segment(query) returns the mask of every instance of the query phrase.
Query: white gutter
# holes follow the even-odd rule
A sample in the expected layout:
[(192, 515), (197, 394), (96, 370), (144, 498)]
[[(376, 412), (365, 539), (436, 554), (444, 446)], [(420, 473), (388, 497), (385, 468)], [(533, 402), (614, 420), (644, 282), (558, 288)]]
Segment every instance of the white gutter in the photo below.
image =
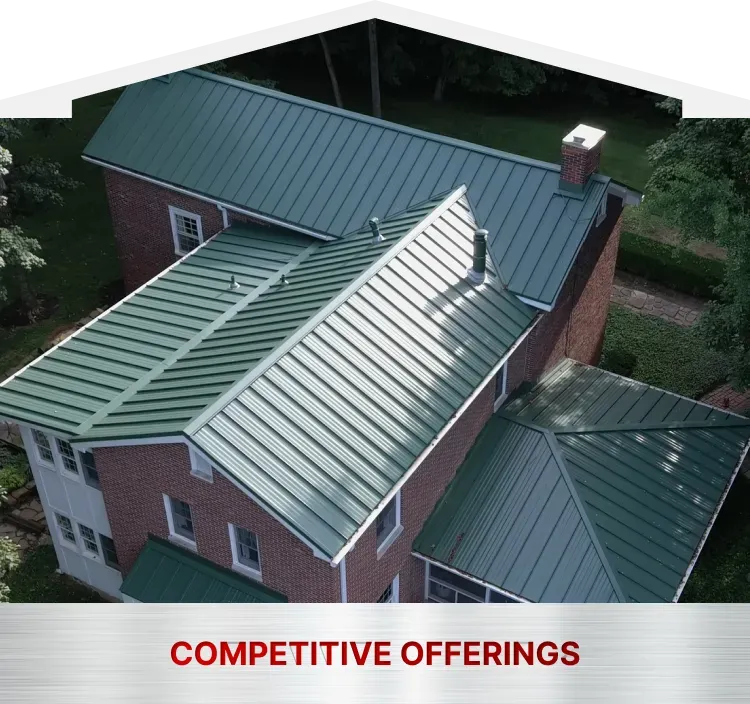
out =
[(485, 388), (533, 329), (541, 318), (538, 314), (526, 330), (511, 347), (506, 354), (491, 370), (438, 434), (416, 459), (415, 461), (373, 510), (356, 531), (330, 561), (331, 566), (336, 566), (344, 557), (374, 521), (382, 510), (398, 492), (455, 424), (467, 409)]
[[(445, 564), (427, 557), (420, 553), (412, 552), (411, 555), (428, 563), (488, 589), (499, 593), (511, 599), (520, 603), (536, 603), (498, 587), (486, 581), (471, 575), (459, 571)], [(430, 579), (426, 576), (426, 580)]]
[[(82, 160), (129, 176), (196, 199), (216, 205), (224, 215), (226, 210), (239, 213), (263, 222), (275, 225), (307, 235), (321, 240), (330, 241), (338, 238), (324, 235), (293, 224), (288, 223), (274, 217), (243, 209), (168, 183), (163, 181), (142, 175), (124, 168), (118, 167), (88, 156), (83, 155)], [(226, 224), (228, 218), (224, 217)]]
[(739, 460), (722, 494), (714, 512), (704, 533), (696, 549), (686, 572), (673, 599), (673, 603), (678, 601), (689, 579), (704, 546), (728, 494), (747, 456), (750, 449), (750, 442), (747, 443)]

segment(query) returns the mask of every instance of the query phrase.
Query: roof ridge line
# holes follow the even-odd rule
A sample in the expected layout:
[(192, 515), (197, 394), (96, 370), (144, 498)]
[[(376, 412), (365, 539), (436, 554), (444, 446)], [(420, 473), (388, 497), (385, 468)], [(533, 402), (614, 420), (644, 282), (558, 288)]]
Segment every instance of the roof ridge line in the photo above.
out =
[(679, 429), (698, 428), (718, 428), (741, 427), (750, 425), (750, 419), (732, 418), (730, 419), (717, 419), (714, 423), (708, 419), (701, 421), (675, 421), (651, 423), (649, 422), (614, 424), (579, 426), (569, 426), (558, 429), (550, 429), (555, 434), (568, 435), (566, 434), (619, 432)]
[(323, 246), (323, 242), (317, 241), (312, 243), (279, 270), (270, 276), (261, 284), (245, 295), (236, 303), (189, 339), (175, 351), (136, 380), (102, 408), (91, 416), (75, 430), (74, 443), (78, 441), (101, 420), (118, 407), (189, 352), (219, 327), (232, 318), (254, 300), (267, 291), (285, 275), (289, 273), (310, 256), (312, 252)]
[[(538, 160), (459, 139), (446, 136), (348, 110), (276, 90), (205, 71), (198, 68), (189, 68), (181, 72), (204, 79), (226, 84), (265, 96), (296, 103), (307, 107), (367, 123), (387, 129), (394, 129), (420, 137), (510, 160), (514, 162), (546, 169), (558, 173), (561, 168), (560, 164)], [(611, 178), (597, 172), (591, 177), (608, 182)]]
[(509, 421), (541, 433), (545, 433), (550, 432), (549, 428), (535, 424), (520, 418), (507, 411), (500, 411), (495, 414)]
[(600, 541), (595, 528), (578, 493), (575, 483), (568, 470), (563, 453), (556, 439), (554, 432), (547, 430), (543, 432), (553, 456), (558, 464), (562, 476), (567, 485), (573, 500), (580, 514), (590, 538), (606, 572), (613, 589), (622, 603), (627, 603), (627, 599), (617, 578), (615, 570), (610, 563), (603, 546)]
[(389, 263), (418, 236), (466, 193), (466, 186), (461, 185), (414, 226), (404, 237), (377, 259), (353, 281), (306, 322), (240, 379), (231, 386), (184, 427), (183, 435), (190, 436), (204, 426), (232, 400), (250, 386), (293, 347), (343, 304), (367, 282)]

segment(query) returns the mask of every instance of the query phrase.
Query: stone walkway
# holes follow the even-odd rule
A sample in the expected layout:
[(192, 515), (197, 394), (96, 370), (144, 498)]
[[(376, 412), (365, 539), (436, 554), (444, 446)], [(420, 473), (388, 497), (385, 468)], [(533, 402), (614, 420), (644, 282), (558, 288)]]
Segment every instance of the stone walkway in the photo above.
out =
[(696, 322), (705, 308), (705, 302), (700, 299), (657, 286), (643, 279), (617, 271), (611, 293), (611, 301), (637, 312), (654, 316), (684, 327), (689, 327)]
[(733, 389), (731, 384), (724, 384), (705, 395), (700, 400), (721, 409), (725, 409), (732, 412), (745, 415), (750, 411), (750, 389), (743, 392), (739, 392)]

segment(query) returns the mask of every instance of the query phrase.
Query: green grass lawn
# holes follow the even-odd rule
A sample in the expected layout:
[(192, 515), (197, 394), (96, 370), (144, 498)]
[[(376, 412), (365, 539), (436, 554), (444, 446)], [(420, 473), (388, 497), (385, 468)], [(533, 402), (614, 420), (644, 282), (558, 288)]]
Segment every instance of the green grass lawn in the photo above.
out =
[(54, 550), (51, 545), (43, 545), (28, 551), (18, 566), (7, 575), (6, 582), (10, 590), (9, 599), (11, 603), (77, 603), (104, 602), (105, 600), (97, 593), (67, 576), (56, 573), (58, 565)]
[(59, 307), (51, 317), (36, 324), (12, 329), (0, 328), (0, 374), (18, 364), (40, 347), (54, 331), (80, 319), (102, 303), (101, 288), (119, 278), (119, 269), (104, 189), (101, 169), (81, 160), (82, 150), (116, 99), (117, 91), (112, 91), (75, 101), (73, 118), (68, 125), (55, 128), (46, 139), (28, 130), (25, 138), (8, 144), (17, 161), (37, 153), (59, 162), (65, 174), (81, 182), (81, 187), (65, 194), (65, 205), (27, 219), (21, 223), (26, 235), (39, 239), (47, 266), (34, 271), (32, 280), (34, 289), (38, 294), (46, 294), (58, 297)]

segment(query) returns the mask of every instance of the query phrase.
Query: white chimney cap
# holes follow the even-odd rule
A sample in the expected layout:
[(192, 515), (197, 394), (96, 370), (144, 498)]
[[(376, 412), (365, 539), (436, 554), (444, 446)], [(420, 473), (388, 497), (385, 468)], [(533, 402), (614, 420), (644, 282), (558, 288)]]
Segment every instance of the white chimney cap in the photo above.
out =
[(586, 125), (580, 124), (563, 139), (563, 144), (580, 147), (584, 149), (589, 150), (601, 142), (606, 133), (602, 130), (592, 127)]

